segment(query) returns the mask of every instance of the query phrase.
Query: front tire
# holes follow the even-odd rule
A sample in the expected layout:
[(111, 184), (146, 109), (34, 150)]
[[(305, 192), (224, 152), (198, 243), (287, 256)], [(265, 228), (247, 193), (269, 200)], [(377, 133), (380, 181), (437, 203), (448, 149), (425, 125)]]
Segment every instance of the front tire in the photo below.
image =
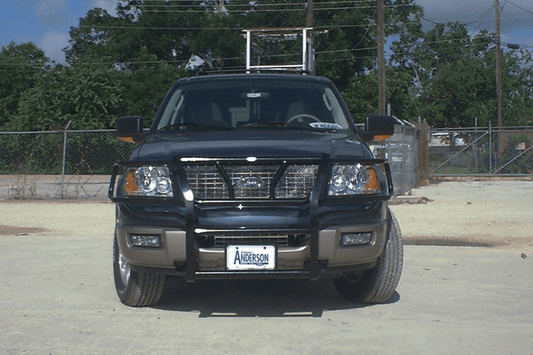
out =
[(137, 272), (132, 270), (121, 252), (116, 235), (115, 234), (113, 245), (113, 268), (116, 291), (119, 298), (123, 304), (134, 307), (152, 306), (158, 302), (162, 295), (166, 281), (165, 275), (154, 274), (146, 272)]
[(374, 268), (364, 271), (351, 273), (342, 277), (333, 279), (334, 286), (343, 297), (353, 302), (362, 304), (369, 303), (384, 303), (392, 297), (399, 283), (403, 264), (403, 246), (400, 225), (393, 213), (389, 209), (389, 234), (384, 251)]

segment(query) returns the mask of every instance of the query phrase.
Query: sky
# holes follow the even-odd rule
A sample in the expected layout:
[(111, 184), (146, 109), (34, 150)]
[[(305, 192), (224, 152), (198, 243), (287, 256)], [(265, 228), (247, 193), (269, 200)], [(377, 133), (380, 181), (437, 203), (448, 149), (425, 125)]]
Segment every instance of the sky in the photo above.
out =
[[(68, 45), (70, 27), (78, 25), (80, 18), (85, 16), (90, 9), (97, 7), (106, 9), (109, 13), (114, 14), (118, 0), (0, 0), (0, 48), (12, 42), (19, 44), (32, 42), (42, 49), (49, 58), (59, 63), (64, 63), (64, 54), (61, 50)], [(470, 24), (466, 27), (474, 34), (483, 28), (495, 33), (495, 0), (416, 0), (416, 4), (423, 6), (425, 15), (424, 28), (429, 29), (436, 23), (446, 23), (450, 21), (459, 21)], [(503, 44), (509, 43), (521, 45), (533, 49), (533, 0), (499, 0), (501, 11), (501, 31)]]
[(61, 49), (66, 47), (70, 38), (69, 33), (70, 28), (79, 25), (79, 19), (85, 16), (90, 9), (97, 7), (105, 9), (114, 14), (118, 0), (0, 0), (0, 46), (3, 47), (12, 42), (19, 44), (32, 42), (42, 49), (49, 58), (60, 63), (64, 63), (65, 56)]
[[(432, 28), (435, 22), (440, 23), (446, 23), (450, 21), (459, 21), (468, 24), (466, 28), (474, 34), (485, 28), (490, 32), (496, 32), (495, 27), (495, 0), (416, 0), (417, 4), (423, 7), (425, 20), (423, 22), (425, 29)], [(529, 47), (533, 50), (533, 0), (499, 0), (501, 25), (501, 40), (503, 44), (511, 43)]]

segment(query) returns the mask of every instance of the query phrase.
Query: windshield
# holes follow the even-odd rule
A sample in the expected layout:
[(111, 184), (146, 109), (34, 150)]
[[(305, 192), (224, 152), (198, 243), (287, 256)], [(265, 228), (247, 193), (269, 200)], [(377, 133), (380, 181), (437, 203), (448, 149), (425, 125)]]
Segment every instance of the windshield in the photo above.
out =
[(230, 80), (183, 86), (175, 91), (168, 100), (157, 125), (157, 131), (196, 129), (247, 129), (265, 127), (282, 127), (314, 129), (349, 129), (349, 124), (340, 104), (333, 90), (325, 85), (300, 81), (276, 80)]

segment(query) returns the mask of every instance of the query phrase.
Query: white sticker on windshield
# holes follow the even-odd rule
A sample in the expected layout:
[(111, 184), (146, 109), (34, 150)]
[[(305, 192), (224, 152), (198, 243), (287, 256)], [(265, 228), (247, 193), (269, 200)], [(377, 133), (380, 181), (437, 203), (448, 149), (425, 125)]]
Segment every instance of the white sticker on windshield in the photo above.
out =
[(319, 129), (334, 129), (332, 130), (342, 129), (342, 125), (341, 127), (340, 125), (335, 123), (319, 122), (313, 122), (309, 124), (311, 127)]

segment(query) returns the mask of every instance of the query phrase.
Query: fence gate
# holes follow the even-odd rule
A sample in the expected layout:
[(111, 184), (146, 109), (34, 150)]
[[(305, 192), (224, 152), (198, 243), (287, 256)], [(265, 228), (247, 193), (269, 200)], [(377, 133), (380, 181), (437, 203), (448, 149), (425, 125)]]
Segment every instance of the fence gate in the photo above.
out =
[(429, 142), (429, 161), (431, 173), (438, 176), (449, 175), (498, 175), (529, 176), (533, 174), (533, 130), (529, 127), (495, 128), (490, 126), (489, 127), (464, 129), (432, 130)]

